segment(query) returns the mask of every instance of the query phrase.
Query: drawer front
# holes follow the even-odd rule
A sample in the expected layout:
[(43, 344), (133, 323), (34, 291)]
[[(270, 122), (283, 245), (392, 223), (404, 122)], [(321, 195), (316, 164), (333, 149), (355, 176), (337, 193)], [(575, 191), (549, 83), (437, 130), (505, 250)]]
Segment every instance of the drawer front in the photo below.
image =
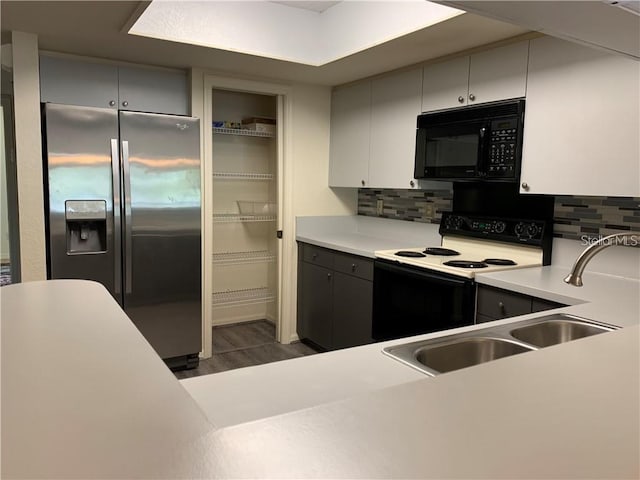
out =
[(551, 301), (543, 299), (537, 298), (533, 298), (532, 303), (532, 312), (538, 312), (558, 308), (566, 306), (566, 305)]
[(301, 244), (303, 253), (302, 257), (303, 261), (321, 266), (332, 269), (334, 265), (334, 255), (335, 255), (332, 251), (319, 247), (307, 244)]
[(366, 280), (373, 281), (373, 260), (358, 256), (339, 253), (334, 254), (334, 267), (335, 271), (358, 277)]
[(501, 319), (531, 313), (531, 306), (532, 304), (531, 297), (498, 289), (483, 287), (478, 287), (477, 309), (477, 313), (494, 319)]
[(477, 314), (476, 317), (476, 324), (484, 323), (489, 322), (497, 320), (495, 319), (481, 314)]

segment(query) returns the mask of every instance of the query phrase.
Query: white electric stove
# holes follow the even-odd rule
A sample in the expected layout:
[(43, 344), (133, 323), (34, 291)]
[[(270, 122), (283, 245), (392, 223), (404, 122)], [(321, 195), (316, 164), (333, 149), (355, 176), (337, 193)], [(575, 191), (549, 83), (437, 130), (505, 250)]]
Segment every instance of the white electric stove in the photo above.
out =
[(471, 214), (444, 213), (439, 230), (442, 237), (441, 246), (413, 246), (401, 249), (375, 251), (374, 268), (373, 339), (386, 340), (473, 324), (475, 318), (476, 274), (548, 265), (551, 257), (552, 231), (552, 221), (535, 219), (491, 218)]

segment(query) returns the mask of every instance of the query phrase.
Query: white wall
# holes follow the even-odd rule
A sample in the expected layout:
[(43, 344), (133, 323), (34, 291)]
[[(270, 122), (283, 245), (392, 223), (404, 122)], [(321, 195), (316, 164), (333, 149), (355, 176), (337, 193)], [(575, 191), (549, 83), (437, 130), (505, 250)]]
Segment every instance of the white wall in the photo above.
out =
[(20, 255), (21, 277), (22, 282), (46, 279), (46, 257), (44, 221), (43, 175), (42, 168), (39, 80), (39, 63), (37, 35), (12, 31), (16, 155), (20, 235)]
[(10, 256), (9, 230), (8, 215), (7, 184), (5, 150), (4, 131), (4, 115), (3, 108), (0, 106), (0, 261), (3, 263), (9, 262)]
[(348, 215), (357, 213), (357, 189), (332, 189), (328, 187), (329, 157), (329, 138), (331, 91), (329, 87), (301, 85), (294, 85), (293, 90), (293, 173), (294, 177), (293, 210), (295, 216), (308, 215)]

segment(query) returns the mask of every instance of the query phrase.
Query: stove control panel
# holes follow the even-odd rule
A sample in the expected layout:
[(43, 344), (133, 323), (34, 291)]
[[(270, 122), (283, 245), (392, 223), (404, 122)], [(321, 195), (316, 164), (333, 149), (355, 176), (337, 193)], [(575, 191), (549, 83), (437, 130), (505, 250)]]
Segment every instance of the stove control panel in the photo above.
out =
[(458, 214), (447, 212), (443, 216), (439, 229), (441, 235), (452, 235), (476, 237), (521, 244), (541, 245), (543, 239), (549, 232), (550, 227), (549, 223), (541, 220), (530, 220), (503, 218), (493, 218), (464, 214)]

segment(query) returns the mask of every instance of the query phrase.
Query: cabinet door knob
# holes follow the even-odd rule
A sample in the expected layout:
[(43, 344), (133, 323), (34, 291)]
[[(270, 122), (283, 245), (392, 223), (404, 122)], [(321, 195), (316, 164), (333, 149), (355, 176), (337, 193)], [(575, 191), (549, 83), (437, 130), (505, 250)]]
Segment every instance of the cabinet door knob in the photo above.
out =
[(312, 258), (314, 261), (317, 257), (317, 254), (315, 253), (312, 254)]
[(415, 183), (412, 179), (410, 182), (410, 186), (413, 187), (415, 186)]
[(112, 101), (109, 101), (109, 106), (113, 106), (112, 107), (116, 105), (116, 102), (114, 100), (110, 100)]
[(128, 101), (123, 101), (122, 104), (122, 106), (127, 107), (128, 105)]
[(463, 96), (459, 96), (458, 98), (458, 102), (461, 103), (465, 102), (464, 101), (464, 97)]
[(469, 98), (471, 101), (475, 101), (476, 98), (474, 94), (470, 94), (469, 97)]
[(327, 273), (327, 279), (330, 280), (331, 280), (332, 275), (331, 273)]
[(530, 187), (528, 184), (529, 183), (523, 182), (521, 185), (522, 189), (528, 191)]
[(365, 180), (361, 180), (361, 185), (364, 186), (365, 186)]
[(504, 304), (501, 300), (499, 303), (498, 301), (498, 306), (502, 313), (503, 312), (504, 314), (505, 306)]
[(351, 265), (351, 268), (352, 272), (355, 272), (357, 268), (357, 263), (356, 265), (355, 263)]

